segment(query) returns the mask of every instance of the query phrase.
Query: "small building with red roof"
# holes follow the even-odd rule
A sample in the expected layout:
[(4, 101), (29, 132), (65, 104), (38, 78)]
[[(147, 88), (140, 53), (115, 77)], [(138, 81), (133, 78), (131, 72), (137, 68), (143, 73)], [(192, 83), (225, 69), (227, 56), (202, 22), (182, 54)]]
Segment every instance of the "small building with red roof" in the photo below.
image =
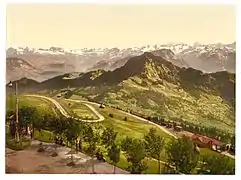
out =
[(218, 140), (205, 136), (199, 135), (200, 134), (195, 134), (189, 137), (195, 144), (197, 144), (199, 147), (204, 148), (209, 148), (213, 150), (217, 150), (221, 148), (221, 146), (225, 145), (226, 144)]

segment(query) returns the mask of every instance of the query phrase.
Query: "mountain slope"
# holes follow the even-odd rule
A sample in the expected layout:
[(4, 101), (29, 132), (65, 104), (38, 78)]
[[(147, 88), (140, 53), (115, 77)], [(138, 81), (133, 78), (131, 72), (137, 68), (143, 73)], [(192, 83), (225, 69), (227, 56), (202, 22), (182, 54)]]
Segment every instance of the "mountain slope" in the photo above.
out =
[(145, 54), (149, 56), (142, 56), (128, 61), (126, 65), (121, 68), (116, 70), (112, 73), (106, 73), (100, 77), (101, 81), (106, 83), (106, 87), (101, 86), (95, 87), (80, 88), (77, 92), (82, 95), (87, 96), (94, 100), (103, 102), (107, 104), (150, 116), (159, 116), (176, 121), (181, 120), (187, 121), (209, 127), (215, 127), (226, 131), (233, 132), (235, 123), (235, 116), (234, 112), (235, 106), (235, 75), (226, 72), (222, 72), (211, 74), (204, 74), (200, 71), (189, 68), (190, 69), (181, 69), (162, 59), (156, 57), (151, 54)]
[(125, 65), (113, 71), (107, 71), (101, 70), (85, 73), (81, 73), (77, 75), (67, 74), (56, 77), (35, 85), (28, 87), (35, 91), (46, 89), (50, 90), (57, 89), (61, 89), (69, 87), (75, 88), (74, 93), (80, 95), (87, 97), (93, 101), (102, 102), (109, 105), (149, 116), (157, 116), (176, 121), (187, 121), (199, 125), (218, 128), (218, 129), (230, 132), (234, 132), (235, 122), (235, 74), (225, 72), (221, 72), (206, 74), (200, 71), (190, 68), (181, 68), (162, 58), (151, 53), (144, 53), (143, 55), (130, 58)]
[(21, 58), (9, 57), (6, 61), (6, 80), (7, 82), (11, 80), (21, 79), (23, 77), (29, 77), (36, 78), (41, 74), (41, 70), (33, 66), (33, 65), (22, 59)]
[[(8, 48), (6, 52), (7, 56), (22, 59), (36, 68), (44, 72), (43, 73), (31, 75), (31, 71), (26, 75), (27, 77), (39, 81), (43, 81), (61, 74), (76, 72), (87, 72), (99, 69), (108, 70), (112, 71), (123, 66), (130, 58), (141, 55), (145, 52), (152, 52), (155, 56), (160, 56), (177, 66), (182, 67), (191, 67), (195, 69), (200, 70), (206, 73), (210, 73), (220, 71), (228, 71), (233, 73), (235, 72), (236, 46), (235, 42), (231, 44), (209, 44), (205, 45), (196, 43), (191, 45), (181, 43), (179, 44), (166, 44), (127, 48), (122, 49), (114, 48), (94, 48), (90, 49), (86, 48), (80, 49), (64, 49), (59, 47), (41, 48), (37, 49), (31, 48)], [(26, 76), (24, 73), (17, 73), (12, 71), (8, 71), (8, 76), (15, 80)]]

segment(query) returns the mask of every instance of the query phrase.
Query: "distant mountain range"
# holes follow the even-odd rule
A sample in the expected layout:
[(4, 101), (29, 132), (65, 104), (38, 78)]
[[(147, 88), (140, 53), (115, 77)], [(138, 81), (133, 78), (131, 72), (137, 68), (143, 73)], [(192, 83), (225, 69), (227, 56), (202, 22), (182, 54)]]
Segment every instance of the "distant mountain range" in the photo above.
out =
[[(49, 79), (40, 83), (26, 78), (19, 80), (19, 92), (33, 92), (46, 90), (50, 92), (54, 90), (58, 92), (68, 87), (72, 88), (74, 93), (88, 98), (93, 101), (103, 102), (105, 104), (123, 109), (127, 111), (132, 110), (133, 112), (140, 113), (151, 116), (161, 116), (176, 121), (187, 121), (204, 126), (213, 127), (226, 132), (234, 132), (235, 122), (235, 74), (224, 71), (207, 74), (192, 68), (180, 67), (172, 62), (176, 60), (172, 51), (168, 50), (158, 50), (154, 52), (147, 52), (137, 56), (128, 59), (124, 65), (112, 71), (99, 70), (91, 71), (84, 73), (69, 73)], [(169, 56), (164, 59), (162, 53)], [(179, 66), (186, 66), (185, 61)], [(11, 92), (10, 88), (7, 88), (7, 93)], [(161, 56), (153, 55), (156, 53)]]
[(193, 45), (183, 44), (171, 44), (136, 47), (123, 49), (113, 48), (107, 49), (109, 48), (88, 49), (86, 48), (77, 50), (75, 49), (69, 49), (69, 50), (57, 47), (52, 47), (48, 49), (38, 48), (40, 49), (27, 48), (8, 48), (6, 52), (7, 56), (7, 81), (19, 79), (25, 77), (39, 81), (43, 81), (62, 74), (76, 72), (87, 72), (99, 69), (108, 70), (112, 71), (123, 66), (131, 57), (139, 56), (145, 52), (150, 52), (167, 60), (180, 67), (190, 67), (208, 73), (223, 71), (235, 72), (236, 43), (228, 44), (215, 44), (203, 45), (197, 43)]

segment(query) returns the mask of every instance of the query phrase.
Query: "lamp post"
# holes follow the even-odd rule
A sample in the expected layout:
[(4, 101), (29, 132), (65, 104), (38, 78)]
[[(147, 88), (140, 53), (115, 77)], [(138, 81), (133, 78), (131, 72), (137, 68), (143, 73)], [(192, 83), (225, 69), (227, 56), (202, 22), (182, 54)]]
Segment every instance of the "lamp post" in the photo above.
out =
[[(16, 122), (15, 126), (16, 124), (16, 129), (15, 138), (18, 144), (19, 140), (19, 136), (18, 127), (19, 120), (18, 122), (18, 108), (19, 104), (18, 93), (18, 84), (16, 81), (15, 86), (15, 94), (16, 100), (15, 104), (16, 112), (15, 110), (16, 114), (16, 119), (15, 124)], [(13, 85), (14, 84), (10, 81), (9, 83), (9, 87), (12, 87)]]

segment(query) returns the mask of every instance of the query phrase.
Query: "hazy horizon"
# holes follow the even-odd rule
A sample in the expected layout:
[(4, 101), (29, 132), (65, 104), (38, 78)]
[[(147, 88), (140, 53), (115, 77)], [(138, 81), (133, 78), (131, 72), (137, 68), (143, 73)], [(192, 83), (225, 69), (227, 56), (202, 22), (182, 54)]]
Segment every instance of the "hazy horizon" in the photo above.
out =
[(209, 44), (220, 43), (227, 44), (236, 42), (236, 17), (235, 6), (227, 5), (144, 5), (122, 5), (72, 4), (8, 4), (7, 9), (7, 47), (18, 47), (47, 48), (51, 46), (76, 49), (81, 48), (108, 48), (115, 47), (119, 48), (132, 47), (137, 47), (145, 45), (176, 43), (181, 43), (192, 44), (196, 42), (203, 44)]

